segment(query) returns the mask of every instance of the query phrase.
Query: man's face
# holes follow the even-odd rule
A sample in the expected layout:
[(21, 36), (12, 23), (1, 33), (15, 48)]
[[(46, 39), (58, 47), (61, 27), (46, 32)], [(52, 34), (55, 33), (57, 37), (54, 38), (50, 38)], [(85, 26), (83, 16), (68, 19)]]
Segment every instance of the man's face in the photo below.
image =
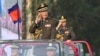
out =
[(42, 19), (46, 19), (48, 16), (48, 11), (41, 11), (43, 12), (39, 12), (42, 18)]
[(12, 49), (12, 51), (11, 51), (13, 56), (19, 55), (18, 54), (18, 49)]
[(62, 26), (66, 26), (66, 22), (62, 22)]
[(47, 52), (47, 56), (54, 56), (55, 55), (55, 51), (54, 50), (50, 50), (48, 51)]

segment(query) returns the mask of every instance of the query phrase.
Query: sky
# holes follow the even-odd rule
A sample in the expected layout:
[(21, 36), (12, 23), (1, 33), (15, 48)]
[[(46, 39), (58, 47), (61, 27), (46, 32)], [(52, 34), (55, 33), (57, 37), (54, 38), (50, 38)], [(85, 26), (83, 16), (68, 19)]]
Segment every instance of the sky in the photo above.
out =
[(2, 13), (2, 11), (1, 0), (0, 1), (0, 17)]
[[(0, 0), (0, 15), (2, 11), (2, 15), (5, 16), (8, 14), (7, 10), (17, 3), (17, 0)], [(18, 0), (18, 5), (19, 3), (20, 10), (22, 10), (22, 0)]]

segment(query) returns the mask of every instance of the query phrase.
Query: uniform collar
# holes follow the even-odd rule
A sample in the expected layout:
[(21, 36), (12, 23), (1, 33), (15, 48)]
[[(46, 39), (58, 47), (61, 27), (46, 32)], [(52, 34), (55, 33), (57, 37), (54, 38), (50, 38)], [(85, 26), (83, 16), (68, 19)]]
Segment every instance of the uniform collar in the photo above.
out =
[(50, 19), (47, 17), (46, 19), (42, 20), (43, 22), (46, 21), (46, 22)]

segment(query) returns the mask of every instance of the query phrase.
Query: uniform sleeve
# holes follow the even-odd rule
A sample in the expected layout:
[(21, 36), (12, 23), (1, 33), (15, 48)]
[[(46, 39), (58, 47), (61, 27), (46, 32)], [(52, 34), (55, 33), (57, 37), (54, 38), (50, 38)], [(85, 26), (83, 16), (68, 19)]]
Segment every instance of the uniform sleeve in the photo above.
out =
[(71, 39), (74, 40), (75, 40), (76, 36), (75, 38), (75, 34), (72, 28), (70, 29), (71, 33)]
[(34, 23), (30, 26), (29, 31), (31, 33), (35, 33), (35, 31), (39, 26), (39, 24)]
[(53, 22), (52, 26), (51, 35), (51, 39), (55, 39), (56, 37), (57, 30), (56, 32), (56, 30), (57, 22), (55, 22), (57, 21)]

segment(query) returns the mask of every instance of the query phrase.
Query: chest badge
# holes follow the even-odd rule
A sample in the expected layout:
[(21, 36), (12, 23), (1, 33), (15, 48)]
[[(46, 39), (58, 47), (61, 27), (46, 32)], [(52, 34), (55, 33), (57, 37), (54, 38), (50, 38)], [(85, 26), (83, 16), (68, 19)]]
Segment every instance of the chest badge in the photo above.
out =
[(71, 33), (69, 31), (65, 31), (66, 35), (67, 34)]
[(45, 27), (51, 27), (51, 24), (45, 24)]

